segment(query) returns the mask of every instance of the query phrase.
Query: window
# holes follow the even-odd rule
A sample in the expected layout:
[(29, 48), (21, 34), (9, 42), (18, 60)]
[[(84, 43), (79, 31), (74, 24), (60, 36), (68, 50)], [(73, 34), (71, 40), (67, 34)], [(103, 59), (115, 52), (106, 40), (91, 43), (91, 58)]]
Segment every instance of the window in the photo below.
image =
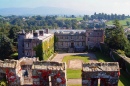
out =
[(73, 39), (72, 35), (71, 38), (72, 39)]
[(90, 41), (90, 38), (88, 38), (88, 41)]
[(36, 45), (36, 43), (33, 43), (34, 48)]
[(29, 47), (29, 43), (26, 43), (26, 47)]
[(77, 39), (79, 39), (79, 36), (77, 36)]
[(77, 42), (77, 46), (79, 46), (79, 42)]
[(35, 52), (34, 50), (33, 55), (36, 56), (36, 51)]
[(82, 38), (83, 40), (83, 35)]
[(29, 56), (29, 52), (27, 50), (25, 54), (27, 56)]

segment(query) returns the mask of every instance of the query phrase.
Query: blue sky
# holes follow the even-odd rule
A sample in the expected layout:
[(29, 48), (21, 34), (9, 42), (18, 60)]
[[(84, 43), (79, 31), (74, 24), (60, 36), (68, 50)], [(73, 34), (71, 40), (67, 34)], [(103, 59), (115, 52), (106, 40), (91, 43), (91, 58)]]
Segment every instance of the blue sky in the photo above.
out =
[(55, 7), (66, 8), (77, 10), (84, 11), (86, 11), (87, 14), (87, 11), (96, 12), (103, 12), (111, 14), (110, 13), (126, 14), (130, 14), (129, 7), (130, 9), (130, 0), (0, 0), (0, 8), (4, 8), (17, 7), (22, 7), (33, 8), (45, 6)]

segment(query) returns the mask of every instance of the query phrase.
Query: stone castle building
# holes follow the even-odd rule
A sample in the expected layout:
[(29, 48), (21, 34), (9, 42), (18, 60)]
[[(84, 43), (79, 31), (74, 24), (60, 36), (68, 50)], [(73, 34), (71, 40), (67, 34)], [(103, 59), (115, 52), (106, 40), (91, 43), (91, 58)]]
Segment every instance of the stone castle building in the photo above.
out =
[(9, 60), (7, 59), (3, 61), (0, 61), (0, 80), (4, 78), (5, 78), (7, 82), (7, 86), (67, 86), (66, 83), (67, 85), (66, 74), (66, 64), (64, 63), (55, 62), (45, 61), (38, 61), (38, 59), (36, 58), (26, 58), (24, 57), (18, 60)]
[(61, 51), (72, 52), (81, 52), (85, 51), (88, 46), (88, 49), (95, 47), (98, 47), (100, 42), (104, 42), (104, 30), (94, 30), (90, 29), (92, 30), (59, 30), (55, 31), (54, 35), (56, 39), (55, 48), (55, 50)]
[[(53, 55), (54, 47), (56, 51), (73, 52), (84, 52), (88, 46), (88, 49), (90, 49), (94, 47), (98, 47), (100, 42), (104, 42), (104, 30), (91, 30), (93, 29), (85, 30), (51, 30), (45, 29), (43, 30), (35, 30), (37, 31), (33, 32), (34, 31), (27, 33), (23, 30), (18, 36), (18, 58), (20, 59), (22, 57), (38, 57), (41, 59), (39, 60), (44, 60), (44, 58), (50, 57), (52, 53)], [(35, 48), (38, 46), (40, 45), (38, 44), (42, 44), (41, 48), (36, 52)]]
[[(20, 59), (22, 57), (34, 57), (38, 56), (36, 55), (36, 51), (33, 49), (40, 44), (44, 43), (46, 41), (49, 45), (50, 39), (52, 39), (54, 36), (55, 35), (48, 33), (48, 29), (45, 30), (35, 30), (37, 31), (33, 32), (34, 31), (26, 33), (24, 30), (18, 34), (18, 58)], [(44, 54), (44, 52), (41, 53)], [(49, 47), (48, 48), (49, 50)]]

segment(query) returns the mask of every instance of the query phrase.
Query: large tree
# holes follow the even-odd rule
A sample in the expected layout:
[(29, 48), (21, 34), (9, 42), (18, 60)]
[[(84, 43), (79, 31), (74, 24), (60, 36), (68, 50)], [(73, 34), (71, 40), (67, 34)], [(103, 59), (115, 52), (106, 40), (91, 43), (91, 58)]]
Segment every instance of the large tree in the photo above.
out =
[(20, 31), (19, 27), (18, 26), (14, 26), (10, 28), (12, 29), (9, 30), (9, 37), (11, 40), (12, 38), (14, 42), (17, 42), (17, 32)]
[(115, 28), (110, 29), (106, 29), (106, 42), (105, 40), (106, 43), (110, 48), (117, 49), (125, 50), (126, 47), (129, 43), (124, 33), (123, 27), (121, 26), (118, 20), (116, 20), (112, 23), (115, 25)]
[(13, 52), (13, 46), (11, 40), (5, 35), (1, 34), (0, 37), (0, 59), (3, 59), (1, 60), (10, 58), (10, 56)]

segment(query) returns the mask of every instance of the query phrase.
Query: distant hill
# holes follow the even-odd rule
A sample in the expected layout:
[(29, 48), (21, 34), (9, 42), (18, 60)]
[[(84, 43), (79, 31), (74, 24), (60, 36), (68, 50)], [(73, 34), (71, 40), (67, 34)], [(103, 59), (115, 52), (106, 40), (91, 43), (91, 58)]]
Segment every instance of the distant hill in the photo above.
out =
[[(50, 7), (39, 7), (35, 8), (0, 8), (0, 15), (73, 15), (71, 14), (78, 15), (82, 15), (84, 12), (77, 10), (68, 9), (64, 8)], [(89, 15), (89, 12), (88, 13)]]

